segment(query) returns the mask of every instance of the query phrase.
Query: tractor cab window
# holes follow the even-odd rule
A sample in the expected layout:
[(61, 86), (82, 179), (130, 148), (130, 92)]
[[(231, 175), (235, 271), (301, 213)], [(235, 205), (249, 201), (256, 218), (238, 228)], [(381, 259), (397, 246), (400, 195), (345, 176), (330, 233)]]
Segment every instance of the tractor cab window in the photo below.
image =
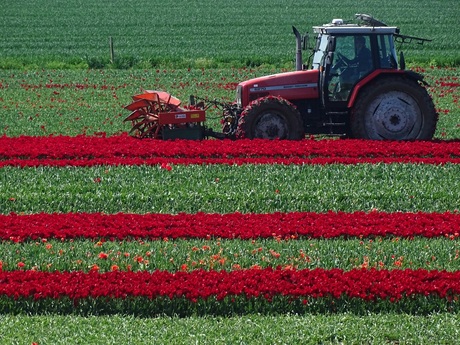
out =
[(312, 69), (318, 69), (323, 65), (323, 61), (326, 55), (326, 52), (328, 44), (328, 40), (329, 36), (327, 35), (317, 36), (315, 51), (313, 58)]
[(384, 68), (395, 69), (397, 68), (397, 64), (396, 53), (394, 46), (393, 39), (392, 35), (382, 35), (377, 37), (378, 51), (380, 64), (380, 68)]
[(370, 48), (370, 37), (362, 35), (352, 35), (348, 36), (337, 36), (336, 39), (332, 65), (329, 71), (329, 82), (328, 87), (330, 100), (343, 101), (347, 99), (352, 88), (355, 83), (373, 70), (374, 68), (372, 56)]

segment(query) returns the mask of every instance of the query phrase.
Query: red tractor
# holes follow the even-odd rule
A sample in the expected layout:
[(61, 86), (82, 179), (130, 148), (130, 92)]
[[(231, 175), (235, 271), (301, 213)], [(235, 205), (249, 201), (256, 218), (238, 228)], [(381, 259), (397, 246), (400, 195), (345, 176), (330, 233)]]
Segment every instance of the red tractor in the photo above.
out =
[[(307, 36), (301, 36), (297, 29), (292, 27), (296, 38), (296, 71), (265, 76), (241, 82), (237, 87), (236, 103), (200, 102), (196, 104), (193, 96), (189, 105), (181, 107), (180, 101), (164, 92), (148, 91), (141, 95), (134, 96), (135, 101), (125, 108), (133, 112), (125, 119), (133, 122), (133, 131), (137, 136), (167, 139), (183, 138), (201, 139), (207, 136), (230, 138), (302, 139), (307, 134), (317, 134), (336, 135), (354, 138), (394, 140), (430, 140), (434, 134), (438, 116), (421, 74), (406, 69), (402, 51), (398, 60), (394, 42), (406, 43), (415, 39), (419, 44), (429, 40), (399, 34), (399, 28), (386, 25), (366, 14), (357, 14), (358, 24), (345, 23), (342, 19), (334, 19), (331, 23), (313, 27), (316, 41), (309, 70), (302, 62), (302, 50), (307, 44)], [(213, 132), (204, 126), (205, 112), (210, 103), (222, 107), (222, 133)]]

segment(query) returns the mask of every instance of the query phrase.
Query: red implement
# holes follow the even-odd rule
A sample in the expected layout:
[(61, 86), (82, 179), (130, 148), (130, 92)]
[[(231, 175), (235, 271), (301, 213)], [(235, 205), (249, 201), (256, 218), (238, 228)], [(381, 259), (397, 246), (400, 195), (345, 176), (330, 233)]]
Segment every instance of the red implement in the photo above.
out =
[(171, 130), (190, 126), (201, 125), (205, 120), (205, 111), (200, 109), (185, 109), (180, 107), (181, 101), (168, 93), (163, 91), (145, 90), (143, 94), (136, 95), (132, 97), (134, 102), (124, 107), (132, 113), (123, 121), (132, 121), (132, 126), (131, 133), (140, 138), (163, 138), (163, 129)]

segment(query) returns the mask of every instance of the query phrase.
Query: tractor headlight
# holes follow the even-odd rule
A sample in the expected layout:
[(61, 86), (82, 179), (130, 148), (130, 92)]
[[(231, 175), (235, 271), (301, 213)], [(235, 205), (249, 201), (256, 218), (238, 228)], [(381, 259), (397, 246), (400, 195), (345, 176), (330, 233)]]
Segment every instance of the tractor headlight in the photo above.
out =
[(240, 85), (238, 85), (236, 91), (236, 103), (238, 107), (242, 107), (242, 86)]

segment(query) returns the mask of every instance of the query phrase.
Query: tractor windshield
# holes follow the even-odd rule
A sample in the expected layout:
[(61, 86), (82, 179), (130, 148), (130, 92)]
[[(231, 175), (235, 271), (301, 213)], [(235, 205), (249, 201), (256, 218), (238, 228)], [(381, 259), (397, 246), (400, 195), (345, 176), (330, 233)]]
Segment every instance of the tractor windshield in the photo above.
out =
[(352, 88), (355, 83), (369, 73), (375, 68), (370, 48), (371, 48), (370, 36), (366, 35), (344, 35), (336, 37), (336, 41), (332, 67), (328, 69), (329, 73), (328, 82), (329, 80), (328, 89), (332, 100), (343, 101), (347, 99)]
[(373, 69), (373, 61), (370, 46), (370, 36), (363, 36), (353, 35), (351, 36), (340, 36), (336, 37), (336, 45), (334, 59), (334, 64), (341, 64), (345, 65), (347, 72), (354, 74), (356, 78), (360, 78)]

